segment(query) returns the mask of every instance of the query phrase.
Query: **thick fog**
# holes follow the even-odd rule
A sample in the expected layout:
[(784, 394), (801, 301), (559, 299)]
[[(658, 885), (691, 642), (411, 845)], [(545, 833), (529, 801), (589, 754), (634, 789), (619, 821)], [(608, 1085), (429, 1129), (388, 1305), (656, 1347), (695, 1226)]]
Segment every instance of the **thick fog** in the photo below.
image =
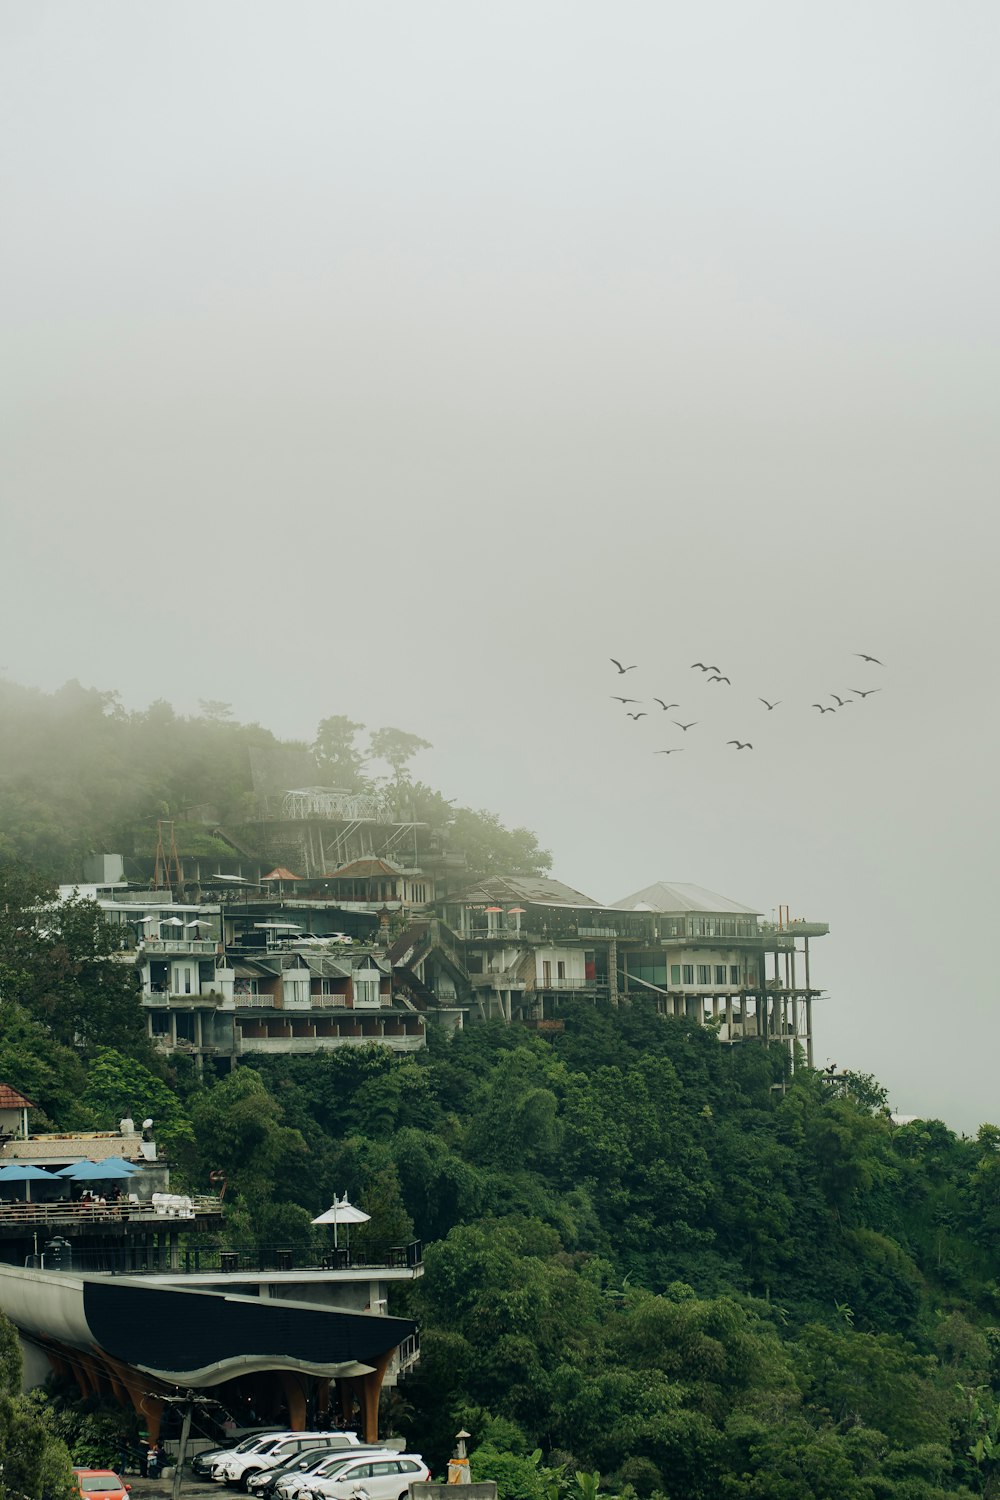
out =
[[(771, 914), (779, 902), (832, 928), (814, 947), (818, 1059), (877, 1073), (902, 1112), (939, 1114), (966, 1131), (998, 1115), (996, 926), (996, 545), (1000, 104), (995, 80), (1000, 14), (987, 3), (588, 3), (174, 3), (33, 3), (3, 9), (0, 60), (3, 346), (3, 676), (50, 690), (68, 678), (120, 691), (128, 707), (165, 697), (186, 713), (208, 698), (296, 738), (333, 713), (414, 731), (433, 743), (413, 771), (449, 796), (536, 829), (560, 878), (604, 901), (660, 879), (697, 882)], [(810, 706), (871, 688), (881, 691), (827, 715)], [(611, 693), (645, 700), (631, 721)], [(710, 685), (697, 660), (732, 678)]]

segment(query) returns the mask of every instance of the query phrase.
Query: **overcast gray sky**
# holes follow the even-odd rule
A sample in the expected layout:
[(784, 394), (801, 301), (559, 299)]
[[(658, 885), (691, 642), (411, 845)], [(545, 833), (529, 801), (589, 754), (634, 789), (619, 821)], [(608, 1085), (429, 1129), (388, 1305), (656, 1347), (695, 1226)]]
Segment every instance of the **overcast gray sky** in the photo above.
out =
[[(1000, 104), (995, 82), (1000, 16), (995, 4), (887, 0), (844, 3), (377, 3), (32, 3), (0, 9), (4, 473), (0, 664), (12, 679), (50, 689), (69, 678), (120, 690), (128, 706), (218, 698), (285, 735), (306, 737), (331, 712), (414, 730), (434, 743), (414, 769), (450, 796), (536, 829), (563, 880), (609, 901), (659, 878), (695, 881), (749, 903), (831, 922), (813, 969), (830, 994), (818, 1010), (817, 1059), (878, 1073), (901, 1111), (940, 1114), (964, 1130), (1000, 1116), (997, 1093), (996, 547)], [(635, 724), (621, 717), (610, 654), (639, 664), (625, 691), (682, 703), (683, 735), (658, 708)], [(885, 690), (832, 716), (808, 705), (869, 684)], [(734, 684), (707, 686), (693, 660), (719, 662)]]

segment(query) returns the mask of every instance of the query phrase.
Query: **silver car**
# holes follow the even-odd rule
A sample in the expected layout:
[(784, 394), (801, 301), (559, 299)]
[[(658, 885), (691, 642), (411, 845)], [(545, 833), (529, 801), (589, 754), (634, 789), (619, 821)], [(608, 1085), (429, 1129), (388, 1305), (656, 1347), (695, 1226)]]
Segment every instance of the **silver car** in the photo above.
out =
[(394, 1458), (397, 1450), (372, 1447), (347, 1453), (342, 1452), (330, 1455), (310, 1466), (309, 1470), (304, 1472), (291, 1472), (281, 1477), (275, 1485), (273, 1500), (292, 1500), (313, 1488), (313, 1484), (335, 1476), (341, 1468), (362, 1455), (369, 1460)]
[(366, 1500), (408, 1500), (409, 1484), (416, 1482), (427, 1482), (430, 1478), (430, 1470), (419, 1454), (360, 1455), (347, 1461), (335, 1473), (312, 1480), (306, 1492), (300, 1492), (300, 1500), (350, 1500), (364, 1496)]

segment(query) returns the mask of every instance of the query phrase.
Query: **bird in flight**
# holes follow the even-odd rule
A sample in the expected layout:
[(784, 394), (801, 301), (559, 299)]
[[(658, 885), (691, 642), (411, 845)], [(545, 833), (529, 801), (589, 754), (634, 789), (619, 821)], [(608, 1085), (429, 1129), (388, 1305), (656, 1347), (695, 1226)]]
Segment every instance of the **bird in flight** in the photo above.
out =
[(862, 690), (853, 689), (850, 690), (862, 699), (882, 690), (880, 689)]
[(821, 713), (832, 712), (836, 712), (836, 709), (831, 707), (827, 707), (819, 703), (815, 703), (810, 706), (812, 706), (819, 709)]
[(637, 713), (628, 712), (626, 716), (633, 720), (637, 720), (643, 717), (648, 716), (644, 710)]
[(724, 682), (731, 686), (731, 682), (728, 676), (716, 675), (708, 677), (708, 682)]
[(628, 671), (634, 669), (639, 664), (632, 664), (629, 666), (623, 666), (617, 659), (611, 658), (609, 660), (617, 667), (619, 674), (623, 674)]
[(880, 660), (864, 653), (852, 653), (856, 656), (868, 663), (876, 664), (881, 666), (884, 665)]
[(679, 721), (673, 721), (677, 727), (681, 728), (685, 732), (700, 721), (692, 721), (687, 724), (680, 723)]
[(741, 750), (745, 748), (753, 748), (752, 743), (748, 742), (741, 742), (735, 739), (727, 742), (730, 745), (735, 745), (738, 750)]
[(691, 669), (699, 668), (704, 672), (712, 672), (717, 673), (720, 671), (719, 667), (711, 665), (706, 665), (700, 662), (697, 662), (691, 665)]
[(783, 700), (777, 700), (773, 703), (760, 697), (758, 701), (762, 702), (769, 711), (773, 711), (781, 702)]
[(652, 752), (656, 754), (668, 755), (674, 753), (682, 753), (684, 748), (685, 747), (675, 747), (668, 749), (662, 749)]
[(852, 700), (844, 700), (835, 693), (831, 693), (830, 696), (836, 699), (837, 705), (838, 707), (849, 706), (851, 701)]
[(661, 699), (654, 697), (654, 701), (660, 704), (662, 709), (665, 711), (675, 707), (679, 707), (679, 704), (675, 703), (667, 704)]
[(624, 705), (631, 703), (639, 703), (643, 700), (636, 700), (628, 697), (624, 697), (617, 695), (609, 695), (613, 701), (618, 701)]

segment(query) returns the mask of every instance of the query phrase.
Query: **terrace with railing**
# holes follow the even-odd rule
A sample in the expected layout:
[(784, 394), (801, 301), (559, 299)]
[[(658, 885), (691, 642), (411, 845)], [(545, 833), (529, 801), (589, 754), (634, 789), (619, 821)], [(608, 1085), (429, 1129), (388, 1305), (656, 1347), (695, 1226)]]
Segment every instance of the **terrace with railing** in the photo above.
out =
[(75, 1246), (46, 1258), (44, 1251), (37, 1257), (39, 1268), (108, 1275), (182, 1275), (250, 1277), (255, 1278), (273, 1273), (372, 1272), (408, 1271), (419, 1276), (423, 1265), (423, 1241), (405, 1243), (376, 1242), (359, 1249), (352, 1246), (332, 1248), (318, 1255), (315, 1251), (284, 1245), (229, 1246), (193, 1244), (179, 1250), (165, 1245), (110, 1243), (103, 1247), (78, 1250)]

